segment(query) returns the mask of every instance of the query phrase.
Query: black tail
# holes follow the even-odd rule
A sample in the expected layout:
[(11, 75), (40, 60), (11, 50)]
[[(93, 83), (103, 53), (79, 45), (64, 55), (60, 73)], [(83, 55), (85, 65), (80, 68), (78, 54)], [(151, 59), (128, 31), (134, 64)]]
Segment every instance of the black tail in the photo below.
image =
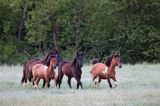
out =
[(28, 75), (28, 79), (30, 83), (31, 82), (33, 77), (32, 72), (33, 71), (28, 68), (28, 73), (29, 71)]
[(26, 76), (25, 71), (26, 67), (26, 63), (24, 63), (23, 70), (23, 75), (21, 81), (21, 83), (24, 83), (25, 81)]
[(25, 73), (25, 69), (23, 69), (23, 76), (21, 80), (21, 83), (24, 83), (25, 81), (25, 76), (26, 78)]
[(95, 63), (99, 63), (99, 60), (96, 58), (92, 60), (92, 65), (97, 64)]

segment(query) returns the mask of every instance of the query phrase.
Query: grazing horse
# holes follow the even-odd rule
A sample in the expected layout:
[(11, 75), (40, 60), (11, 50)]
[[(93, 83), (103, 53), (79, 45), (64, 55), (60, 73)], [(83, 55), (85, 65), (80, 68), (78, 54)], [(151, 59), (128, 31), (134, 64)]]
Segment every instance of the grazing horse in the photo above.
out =
[(48, 67), (45, 65), (41, 63), (38, 63), (33, 66), (32, 69), (33, 80), (32, 81), (33, 85), (37, 88), (38, 86), (38, 82), (39, 84), (40, 79), (44, 79), (45, 83), (42, 83), (44, 84), (43, 87), (45, 86), (46, 83), (46, 85), (49, 89), (50, 85), (50, 81), (51, 79), (54, 80), (56, 79), (54, 69), (56, 68), (57, 64), (57, 58), (56, 57), (52, 57), (50, 60), (50, 63)]
[(79, 84), (83, 90), (83, 87), (81, 81), (80, 82), (82, 72), (81, 67), (82, 69), (83, 63), (84, 58), (83, 53), (79, 52), (78, 53), (77, 51), (76, 56), (73, 60), (72, 62), (68, 61), (63, 61), (59, 64), (58, 69), (58, 76), (56, 80), (56, 87), (58, 84), (60, 90), (60, 88), (61, 84), (64, 73), (68, 78), (68, 84), (70, 88), (72, 88), (71, 83), (71, 78), (74, 77), (76, 79), (77, 83), (77, 89), (79, 89)]
[(118, 66), (120, 68), (122, 67), (121, 58), (120, 59), (120, 54), (117, 54), (115, 53), (112, 58), (111, 61), (111, 63), (108, 68), (106, 65), (107, 64), (102, 63), (98, 63), (94, 64), (93, 65), (91, 72), (93, 78), (93, 82), (98, 76), (98, 86), (101, 81), (101, 79), (107, 79), (109, 84), (109, 87), (112, 88), (112, 85), (110, 79), (112, 79), (115, 83), (115, 87), (117, 86), (116, 73), (115, 67)]
[(56, 56), (59, 64), (61, 59), (57, 51), (50, 51), (47, 55), (43, 60), (37, 59), (33, 59), (28, 61), (24, 64), (23, 75), (22, 80), (21, 78), (21, 83), (27, 83), (27, 79), (31, 82), (32, 75), (31, 72), (32, 67), (36, 64), (42, 63), (43, 64), (47, 66), (49, 66), (51, 57), (54, 56)]

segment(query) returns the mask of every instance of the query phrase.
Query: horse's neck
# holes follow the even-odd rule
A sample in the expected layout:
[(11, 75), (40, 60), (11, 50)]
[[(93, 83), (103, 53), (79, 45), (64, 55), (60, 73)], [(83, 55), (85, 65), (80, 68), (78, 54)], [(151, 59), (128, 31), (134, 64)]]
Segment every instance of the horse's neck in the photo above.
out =
[(115, 65), (111, 63), (110, 67), (109, 65), (108, 73), (114, 73), (115, 75), (115, 68), (116, 66)]
[(47, 65), (45, 63), (45, 59), (43, 59), (42, 62), (42, 64)]
[(48, 68), (48, 71), (51, 72), (53, 68), (52, 62), (50, 62), (50, 64)]

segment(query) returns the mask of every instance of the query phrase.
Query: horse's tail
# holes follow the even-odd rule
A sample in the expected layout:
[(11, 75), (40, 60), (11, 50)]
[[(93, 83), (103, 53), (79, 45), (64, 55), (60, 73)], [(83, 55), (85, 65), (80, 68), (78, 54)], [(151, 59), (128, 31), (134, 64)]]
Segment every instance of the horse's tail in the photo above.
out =
[(31, 82), (32, 77), (31, 68), (30, 70), (30, 65), (32, 61), (28, 61), (24, 67), (25, 79), (26, 81), (27, 79)]
[(96, 58), (92, 60), (92, 65), (97, 64), (95, 63), (99, 63), (99, 60)]
[(26, 76), (25, 72), (26, 66), (27, 63), (24, 63), (23, 70), (23, 75), (21, 81), (21, 83), (24, 83), (25, 81)]
[(25, 69), (23, 69), (23, 75), (21, 81), (21, 83), (24, 83), (25, 79)]
[(61, 76), (63, 72), (62, 71), (62, 67), (61, 69), (62, 65), (61, 63), (58, 67), (58, 74), (56, 78), (56, 88), (57, 86), (58, 85), (60, 80), (60, 76)]
[(32, 71), (29, 66), (28, 68), (27, 66), (28, 74), (28, 79), (30, 83), (32, 80)]

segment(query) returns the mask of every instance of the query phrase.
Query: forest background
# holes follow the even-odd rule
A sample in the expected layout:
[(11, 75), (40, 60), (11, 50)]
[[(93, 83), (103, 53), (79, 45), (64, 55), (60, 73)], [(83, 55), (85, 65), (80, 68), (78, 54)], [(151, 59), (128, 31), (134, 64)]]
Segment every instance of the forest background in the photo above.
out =
[(85, 61), (88, 62), (95, 57), (101, 60), (103, 60), (110, 54), (116, 51), (120, 51), (124, 63), (131, 63), (131, 64), (147, 62), (152, 63), (156, 63), (160, 62), (160, 0), (0, 0), (0, 64), (14, 64), (23, 63), (28, 60), (32, 58), (43, 58), (46, 53), (54, 48), (60, 53), (62, 58), (72, 60), (76, 51), (83, 51), (85, 55)]

